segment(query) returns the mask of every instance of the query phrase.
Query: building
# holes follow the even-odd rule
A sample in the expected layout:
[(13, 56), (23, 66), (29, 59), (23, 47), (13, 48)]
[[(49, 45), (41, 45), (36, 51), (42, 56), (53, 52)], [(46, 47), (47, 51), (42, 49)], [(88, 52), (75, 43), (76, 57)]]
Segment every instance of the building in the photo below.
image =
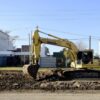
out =
[(21, 50), (21, 60), (22, 64), (28, 64), (29, 63), (29, 59), (30, 55), (29, 57), (30, 51), (29, 53), (30, 50), (29, 45), (22, 45)]
[(11, 40), (9, 35), (5, 32), (4, 33), (1, 29), (0, 31), (0, 51), (9, 51), (14, 49), (13, 44)]
[[(47, 57), (47, 54), (49, 51), (45, 45), (42, 45), (41, 47), (40, 58), (40, 62), (39, 60), (40, 66), (42, 66), (46, 67), (46, 65), (50, 66), (52, 66), (50, 65), (55, 66), (54, 61), (55, 63), (55, 58), (51, 57), (53, 58), (49, 57)], [(18, 55), (21, 55), (21, 60), (22, 64), (29, 64), (29, 61), (31, 61), (31, 57), (32, 53), (31, 52), (32, 48), (30, 47), (28, 46), (30, 45), (22, 45), (20, 54)], [(46, 58), (46, 62), (45, 60)], [(31, 49), (31, 50), (30, 51), (30, 49)], [(16, 54), (17, 54), (17, 53), (16, 52)], [(52, 62), (52, 63), (51, 64), (51, 62)]]
[[(0, 32), (0, 66), (6, 66), (7, 64), (8, 63), (9, 63), (8, 59), (9, 61), (9, 57), (11, 57), (13, 55), (12, 50), (14, 50), (14, 48), (13, 44), (11, 40), (11, 38), (7, 33), (2, 31), (1, 29)], [(10, 58), (10, 60), (11, 60), (11, 59)]]

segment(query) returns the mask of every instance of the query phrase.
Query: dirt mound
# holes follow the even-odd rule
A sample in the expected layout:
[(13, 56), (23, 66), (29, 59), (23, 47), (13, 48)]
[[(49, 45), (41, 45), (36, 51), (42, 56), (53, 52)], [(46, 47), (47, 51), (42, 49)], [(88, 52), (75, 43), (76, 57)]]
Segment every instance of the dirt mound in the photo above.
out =
[(100, 90), (100, 80), (99, 82), (97, 81), (78, 81), (74, 80), (76, 81), (62, 81), (50, 82), (46, 82), (46, 81), (35, 84), (36, 89), (51, 90), (53, 91), (58, 90)]
[(5, 90), (11, 90), (15, 89), (13, 90), (22, 89), (33, 89), (33, 84), (35, 83), (31, 78), (27, 78), (23, 75), (21, 71), (13, 71), (15, 72), (7, 71), (0, 71), (0, 91)]
[(49, 79), (40, 81), (35, 81), (31, 78), (27, 77), (25, 77), (21, 71), (0, 71), (0, 91), (7, 90), (24, 90), (22, 89), (29, 90), (34, 90), (36, 89), (49, 91), (52, 90), (50, 91), (61, 90), (100, 90), (100, 80), (89, 80), (91, 81), (87, 80), (83, 81), (84, 80), (79, 80), (63, 81), (59, 81), (59, 77), (57, 81), (57, 78), (55, 82), (54, 80), (54, 76), (52, 80), (52, 76), (51, 78), (50, 76), (51, 80), (47, 80)]

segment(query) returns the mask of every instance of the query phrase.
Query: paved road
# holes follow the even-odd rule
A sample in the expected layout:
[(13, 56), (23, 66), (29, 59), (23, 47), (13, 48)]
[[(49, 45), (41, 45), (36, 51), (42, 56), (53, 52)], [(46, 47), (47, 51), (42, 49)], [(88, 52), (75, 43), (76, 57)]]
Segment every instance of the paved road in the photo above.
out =
[(27, 93), (13, 92), (15, 93), (9, 92), (11, 93), (7, 92), (2, 93), (4, 92), (0, 93), (0, 100), (81, 100), (79, 99), (84, 100), (100, 100), (100, 94), (98, 93), (93, 94), (91, 93), (92, 94), (88, 93), (89, 94), (83, 93), (32, 93), (34, 92)]

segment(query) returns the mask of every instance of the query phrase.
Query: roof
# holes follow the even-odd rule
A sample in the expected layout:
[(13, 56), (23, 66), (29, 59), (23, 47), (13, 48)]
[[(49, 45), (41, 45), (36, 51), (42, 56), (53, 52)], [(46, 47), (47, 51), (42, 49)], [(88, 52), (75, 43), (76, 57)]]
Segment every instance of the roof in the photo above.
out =
[(8, 33), (1, 30), (0, 31), (3, 35), (4, 34), (9, 37)]

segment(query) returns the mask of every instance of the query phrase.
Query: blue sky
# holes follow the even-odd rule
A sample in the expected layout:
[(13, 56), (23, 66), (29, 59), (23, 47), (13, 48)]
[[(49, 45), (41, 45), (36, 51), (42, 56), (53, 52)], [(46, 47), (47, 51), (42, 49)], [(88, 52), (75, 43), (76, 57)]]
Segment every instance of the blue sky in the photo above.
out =
[[(0, 29), (4, 30), (5, 31), (10, 31), (10, 35), (15, 36), (13, 35), (17, 35), (21, 38), (20, 39), (16, 41), (15, 45), (18, 47), (23, 44), (28, 44), (28, 34), (32, 31), (34, 31), (36, 26), (38, 25), (42, 31), (49, 33), (51, 33), (56, 36), (68, 39), (73, 39), (70, 41), (76, 42), (80, 41), (84, 42), (87, 47), (88, 47), (88, 38), (91, 34), (92, 38), (92, 48), (96, 51), (94, 52), (98, 52), (98, 42), (100, 38), (100, 0), (0, 0)], [(51, 52), (58, 50), (56, 47), (48, 46)], [(41, 34), (41, 36), (45, 36), (43, 35)], [(74, 41), (72, 40), (75, 39)]]

